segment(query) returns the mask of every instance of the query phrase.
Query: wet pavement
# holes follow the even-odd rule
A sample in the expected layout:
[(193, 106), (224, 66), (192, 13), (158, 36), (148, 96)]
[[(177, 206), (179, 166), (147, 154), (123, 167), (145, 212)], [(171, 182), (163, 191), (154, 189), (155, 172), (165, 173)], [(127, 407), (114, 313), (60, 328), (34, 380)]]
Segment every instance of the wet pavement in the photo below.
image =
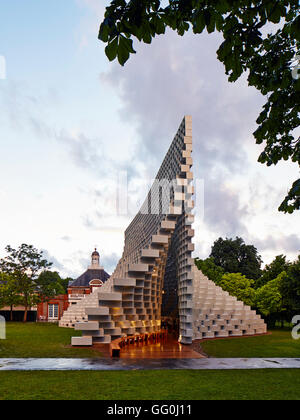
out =
[(126, 348), (121, 350), (120, 357), (126, 359), (190, 359), (201, 359), (207, 357), (202, 354), (193, 350), (191, 346), (181, 345), (178, 341), (170, 337), (166, 340), (164, 340), (157, 343), (153, 343), (149, 344), (147, 343), (131, 345), (127, 346)]
[(119, 370), (173, 370), (171, 369), (214, 370), (245, 369), (288, 369), (295, 368), (300, 369), (300, 358), (296, 359), (281, 358), (281, 359), (264, 358), (258, 359), (216, 359), (212, 358), (200, 359), (107, 359), (100, 358), (98, 359), (56, 359), (0, 359), (0, 371), (45, 371), (49, 370), (66, 371), (96, 371)]

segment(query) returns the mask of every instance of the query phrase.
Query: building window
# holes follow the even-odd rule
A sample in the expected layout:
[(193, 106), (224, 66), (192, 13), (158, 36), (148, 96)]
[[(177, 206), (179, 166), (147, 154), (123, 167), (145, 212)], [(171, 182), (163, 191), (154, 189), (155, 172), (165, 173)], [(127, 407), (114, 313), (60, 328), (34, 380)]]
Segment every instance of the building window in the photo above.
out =
[(58, 304), (49, 304), (48, 307), (48, 319), (58, 319), (59, 312), (58, 308)]

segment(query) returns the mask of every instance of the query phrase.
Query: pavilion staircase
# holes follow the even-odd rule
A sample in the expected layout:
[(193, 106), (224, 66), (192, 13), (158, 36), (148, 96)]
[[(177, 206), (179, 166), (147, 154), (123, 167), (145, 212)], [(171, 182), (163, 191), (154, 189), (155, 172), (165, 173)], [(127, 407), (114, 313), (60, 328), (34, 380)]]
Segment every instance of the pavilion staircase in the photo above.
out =
[(153, 235), (149, 247), (142, 249), (137, 261), (133, 263), (125, 261), (119, 263), (114, 273), (104, 286), (93, 293), (93, 304), (97, 299), (97, 305), (86, 305), (88, 301), (85, 301), (85, 312), (88, 320), (75, 323), (75, 330), (82, 330), (82, 337), (72, 337), (72, 346), (90, 346), (95, 343), (109, 343), (114, 339), (129, 335), (148, 333), (159, 331), (161, 324), (161, 304), (164, 273), (171, 238), (175, 228), (178, 215), (170, 214), (164, 218), (156, 235)]

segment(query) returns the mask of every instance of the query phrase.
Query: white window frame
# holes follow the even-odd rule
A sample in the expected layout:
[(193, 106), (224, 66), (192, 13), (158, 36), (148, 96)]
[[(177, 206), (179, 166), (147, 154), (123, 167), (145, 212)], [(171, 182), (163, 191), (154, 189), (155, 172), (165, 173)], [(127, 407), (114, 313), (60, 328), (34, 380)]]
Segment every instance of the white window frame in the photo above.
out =
[[(59, 318), (59, 305), (57, 304), (48, 304), (48, 319), (53, 320), (58, 320)], [(57, 314), (57, 316), (54, 315)], [(51, 315), (52, 312), (52, 317)]]

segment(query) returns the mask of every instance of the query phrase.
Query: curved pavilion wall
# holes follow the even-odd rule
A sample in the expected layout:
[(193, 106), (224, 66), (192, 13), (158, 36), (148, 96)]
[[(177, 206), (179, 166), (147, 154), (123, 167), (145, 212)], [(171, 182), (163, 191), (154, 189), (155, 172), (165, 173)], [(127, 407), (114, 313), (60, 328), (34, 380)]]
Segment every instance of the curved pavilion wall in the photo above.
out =
[(76, 330), (82, 330), (82, 337), (73, 337), (72, 345), (91, 345), (96, 342), (107, 343), (121, 336), (157, 331), (161, 328), (162, 308), (164, 316), (178, 310), (179, 322), (179, 342), (190, 345), (193, 339), (206, 337), (265, 333), (266, 329), (265, 324), (255, 312), (236, 300), (221, 290), (195, 270), (192, 254), (194, 247), (192, 240), (194, 233), (192, 226), (194, 219), (192, 212), (194, 204), (192, 199), (194, 192), (192, 166), (192, 117), (185, 116), (165, 157), (152, 186), (141, 209), (125, 231), (125, 241), (123, 254), (114, 272), (105, 285), (85, 299), (78, 308), (71, 307), (64, 316)]

